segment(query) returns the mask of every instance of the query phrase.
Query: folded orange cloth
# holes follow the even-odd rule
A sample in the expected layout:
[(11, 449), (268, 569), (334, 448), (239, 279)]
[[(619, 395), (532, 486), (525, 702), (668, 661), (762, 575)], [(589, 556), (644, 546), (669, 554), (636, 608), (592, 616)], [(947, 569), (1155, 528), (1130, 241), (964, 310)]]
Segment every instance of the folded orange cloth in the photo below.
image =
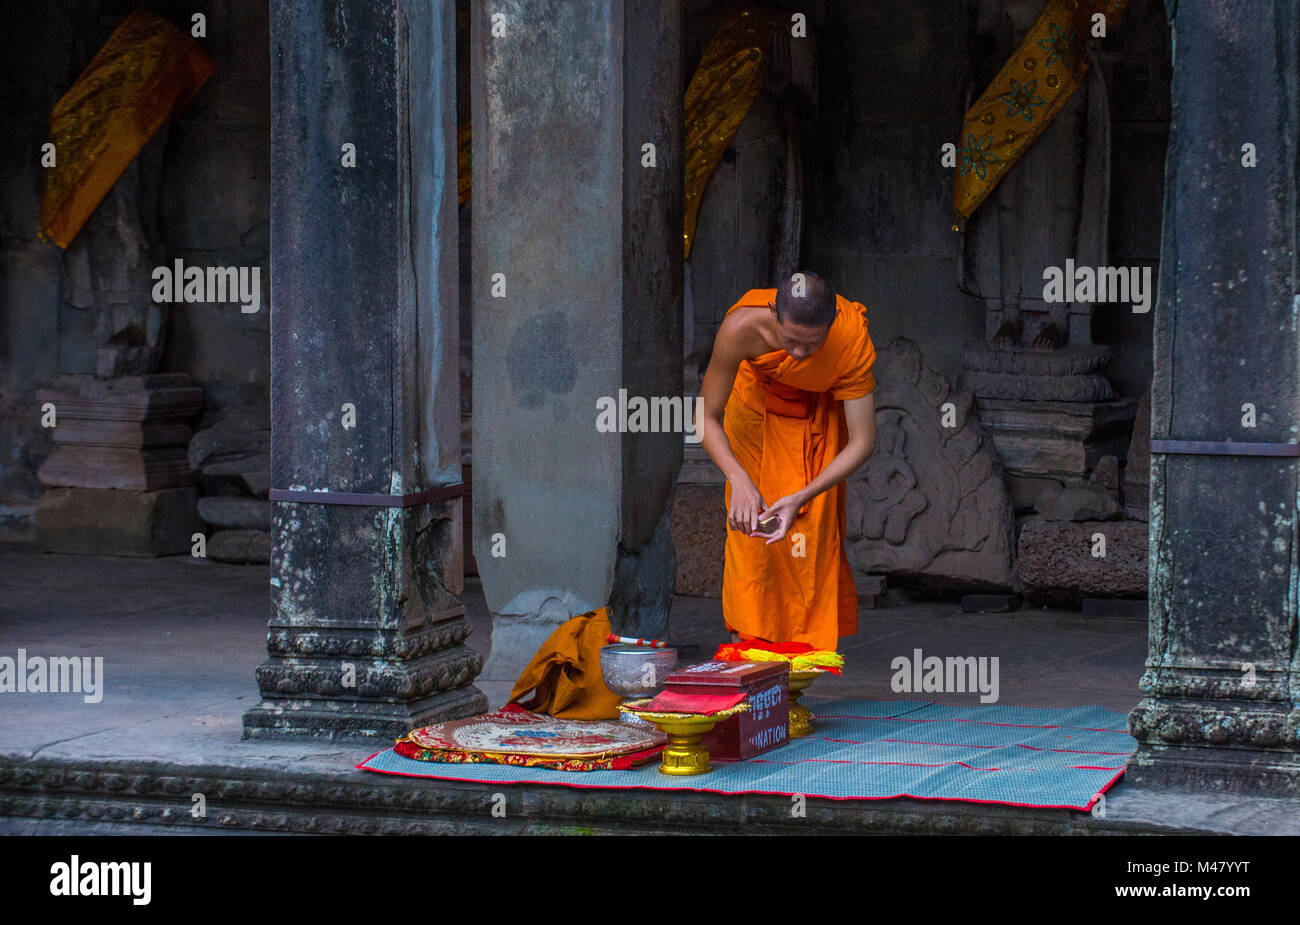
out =
[(790, 655), (804, 654), (815, 650), (812, 646), (806, 643), (794, 642), (779, 642), (771, 643), (754, 639), (747, 639), (737, 643), (728, 643), (720, 645), (714, 656), (714, 660), (735, 661), (744, 661), (749, 660), (738, 654), (749, 649), (758, 649), (779, 654)]
[(687, 694), (671, 691), (662, 691), (647, 706), (641, 709), (659, 712), (670, 712), (709, 715), (728, 709), (747, 699), (745, 693), (726, 694)]
[[(612, 630), (607, 607), (573, 617), (556, 628), (524, 669), (512, 691), (509, 702), (516, 703), (531, 711), (567, 719), (619, 719), (622, 698), (605, 685), (600, 664), (600, 651)], [(531, 691), (534, 695), (527, 701), (522, 701)]]
[[(758, 650), (784, 656), (791, 662), (794, 671), (794, 658), (815, 652), (812, 646), (805, 643), (793, 642), (783, 642), (771, 643), (758, 640), (744, 640), (739, 643), (721, 644), (712, 659), (716, 661), (755, 661), (754, 656), (746, 654), (749, 650)], [(841, 668), (827, 664), (817, 664), (817, 669), (838, 675), (842, 674)]]

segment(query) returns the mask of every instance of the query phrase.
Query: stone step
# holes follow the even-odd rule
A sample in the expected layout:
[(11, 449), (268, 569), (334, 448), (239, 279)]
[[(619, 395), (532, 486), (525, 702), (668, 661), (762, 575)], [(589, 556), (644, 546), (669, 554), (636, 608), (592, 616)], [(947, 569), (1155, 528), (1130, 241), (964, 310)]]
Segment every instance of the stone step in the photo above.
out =
[(202, 533), (202, 523), (197, 515), (196, 495), (193, 488), (179, 488), (148, 492), (82, 488), (52, 488), (41, 497), (36, 510), (36, 526), (38, 543), (42, 551), (111, 556), (157, 556), (189, 553), (194, 533)]
[(207, 557), (212, 560), (239, 564), (254, 564), (269, 563), (272, 549), (272, 539), (269, 531), (233, 529), (216, 531), (207, 539)]
[(200, 498), (198, 502), (198, 512), (205, 522), (218, 527), (269, 532), (271, 528), (271, 513), (269, 501), (258, 498), (219, 495)]
[(138, 491), (151, 491), (192, 486), (196, 477), (187, 460), (184, 446), (142, 448), (125, 446), (104, 446), (88, 444), (59, 444), (38, 470), (38, 477), (43, 484), (52, 487), (71, 487), (93, 489), (114, 489)]
[[(1134, 521), (1093, 521), (1087, 522), (1051, 521), (1036, 517), (1026, 520), (1019, 534), (1017, 567), (1025, 591), (1048, 600), (1069, 599), (1103, 595), (1128, 596), (1146, 595), (1147, 587), (1148, 547), (1148, 524)], [(1095, 538), (1099, 534), (1105, 538), (1104, 555), (1093, 555), (1094, 547), (1099, 553), (1102, 548)]]
[[(1294, 829), (1296, 801), (1238, 798), (1228, 814), (1203, 794), (1136, 789), (1120, 783), (1107, 794), (1105, 814), (938, 800), (837, 800), (806, 798), (806, 816), (793, 816), (788, 795), (723, 795), (700, 792), (589, 788), (519, 784), (506, 787), (506, 813), (500, 818), (484, 810), (502, 785), (401, 777), (354, 771), (355, 758), (329, 763), (318, 758), (301, 760), (289, 771), (284, 760), (224, 764), (196, 754), (193, 765), (154, 761), (144, 757), (105, 764), (101, 760), (31, 759), (24, 755), (0, 755), (0, 832), (22, 819), (82, 821), (137, 831), (142, 824), (181, 834), (212, 832), (344, 834), (736, 834), (927, 834), (1034, 835), (1287, 833)], [(194, 793), (205, 795), (209, 815), (200, 821), (191, 816)], [(364, 758), (375, 745), (349, 750)]]
[(683, 450), (683, 461), (677, 480), (678, 484), (724, 485), (726, 480), (724, 475), (700, 444), (685, 443)]
[(199, 475), (199, 486), (205, 495), (245, 495), (266, 499), (269, 492), (269, 455), (249, 454), (204, 466)]

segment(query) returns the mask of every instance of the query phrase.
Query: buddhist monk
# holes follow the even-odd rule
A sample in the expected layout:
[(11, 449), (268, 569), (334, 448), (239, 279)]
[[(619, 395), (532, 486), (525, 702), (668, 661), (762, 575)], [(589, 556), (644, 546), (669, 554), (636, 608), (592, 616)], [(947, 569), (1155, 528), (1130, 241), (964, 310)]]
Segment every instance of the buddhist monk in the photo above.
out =
[(722, 598), (724, 620), (733, 641), (805, 642), (817, 649), (836, 650), (839, 637), (857, 633), (857, 592), (844, 549), (846, 478), (867, 460), (875, 448), (874, 352), (864, 307), (837, 295), (828, 282), (812, 272), (797, 272), (774, 289), (752, 289), (730, 308), (721, 324), (701, 388), (700, 419), (701, 443), (726, 477), (727, 532)]

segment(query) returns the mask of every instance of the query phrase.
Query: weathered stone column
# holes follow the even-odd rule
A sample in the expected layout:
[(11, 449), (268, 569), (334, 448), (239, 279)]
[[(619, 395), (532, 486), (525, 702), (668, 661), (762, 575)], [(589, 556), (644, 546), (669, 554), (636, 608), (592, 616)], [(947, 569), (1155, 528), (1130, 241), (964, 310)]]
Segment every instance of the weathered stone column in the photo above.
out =
[(274, 0), (272, 7), (272, 461), (273, 541), (268, 659), (256, 672), (263, 702), (244, 716), (248, 736), (356, 734), (393, 737), (418, 724), (483, 711), (487, 699), (471, 684), (482, 658), (463, 644), (470, 629), (455, 595), (462, 589), (461, 500), (454, 489), (460, 474), (453, 4), (392, 0), (354, 4)]
[(616, 627), (646, 635), (664, 631), (675, 571), (667, 515), (682, 450), (682, 433), (597, 433), (598, 398), (682, 397), (681, 295), (682, 283), (680, 3), (653, 0), (494, 0), (474, 3), (472, 16), (474, 393), (474, 552), (494, 622), (492, 651), (483, 677), (511, 681), (556, 625), (573, 615), (609, 603)]
[(1150, 647), (1141, 703), (1130, 717), (1130, 730), (1141, 744), (1129, 765), (1129, 781), (1137, 784), (1300, 794), (1300, 665), (1297, 661), (1297, 500), (1300, 430), (1300, 299), (1297, 295), (1300, 103), (1300, 13), (1294, 0), (1267, 2), (1168, 3), (1173, 32), (1173, 117), (1169, 144), (1152, 396)]

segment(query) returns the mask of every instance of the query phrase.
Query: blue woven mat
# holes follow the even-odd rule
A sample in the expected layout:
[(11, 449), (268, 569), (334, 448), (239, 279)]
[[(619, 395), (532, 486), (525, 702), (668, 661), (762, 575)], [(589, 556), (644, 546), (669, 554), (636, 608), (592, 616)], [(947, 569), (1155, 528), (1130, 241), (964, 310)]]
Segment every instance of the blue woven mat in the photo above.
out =
[(711, 774), (676, 778), (658, 772), (656, 762), (627, 771), (566, 772), (491, 764), (449, 764), (408, 759), (388, 748), (356, 766), (362, 770), (409, 776), (500, 784), (521, 783), (578, 787), (686, 790), (729, 794), (753, 793), (813, 796), (840, 799), (884, 799), (898, 797), (957, 800), (1045, 808), (1087, 809), (1122, 775), (1126, 758), (1136, 749), (1136, 741), (1124, 731), (1126, 715), (1099, 707), (1054, 708), (989, 705), (961, 707), (914, 700), (882, 701), (804, 697), (816, 717), (814, 734), (742, 762), (715, 762)]

